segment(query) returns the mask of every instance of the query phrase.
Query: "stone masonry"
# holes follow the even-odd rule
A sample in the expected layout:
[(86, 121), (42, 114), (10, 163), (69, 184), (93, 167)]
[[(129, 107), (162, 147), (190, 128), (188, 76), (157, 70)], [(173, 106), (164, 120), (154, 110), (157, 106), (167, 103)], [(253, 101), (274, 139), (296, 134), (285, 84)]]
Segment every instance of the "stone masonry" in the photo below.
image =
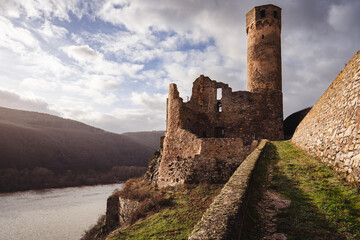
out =
[(281, 9), (273, 5), (264, 5), (252, 9), (246, 16), (246, 30), (248, 37), (248, 91), (239, 91), (235, 92), (225, 83), (214, 81), (202, 75), (193, 82), (192, 95), (188, 102), (183, 102), (175, 84), (170, 84), (167, 102), (167, 110), (166, 131), (161, 159), (156, 170), (152, 174), (152, 179), (156, 179), (155, 184), (161, 187), (178, 184), (203, 182), (214, 183), (225, 183), (240, 164), (255, 147), (260, 139), (283, 140), (283, 116), (281, 72)]
[(294, 136), (293, 134), (292, 142), (312, 155), (333, 166), (337, 170), (345, 173), (349, 181), (354, 180), (360, 182), (360, 50), (355, 55), (344, 68), (296, 129)]

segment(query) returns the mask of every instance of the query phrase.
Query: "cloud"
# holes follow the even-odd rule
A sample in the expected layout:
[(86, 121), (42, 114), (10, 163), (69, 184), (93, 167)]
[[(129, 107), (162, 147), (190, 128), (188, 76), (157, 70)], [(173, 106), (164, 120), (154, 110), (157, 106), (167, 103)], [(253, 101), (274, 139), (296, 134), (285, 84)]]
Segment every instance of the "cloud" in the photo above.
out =
[[(43, 18), (57, 18), (63, 20), (70, 21), (69, 12), (73, 12), (77, 16), (81, 17), (84, 12), (79, 9), (78, 7), (83, 0), (66, 0), (62, 1), (52, 0), (41, 1), (35, 0), (20, 1), (12, 0), (2, 0), (2, 9), (7, 16), (14, 17), (19, 17), (23, 16), (29, 19)], [(83, 6), (87, 6), (85, 3)]]
[(88, 73), (93, 72), (91, 73), (101, 74), (123, 76), (121, 75), (135, 76), (137, 72), (143, 68), (143, 65), (134, 63), (118, 63), (110, 60), (106, 60), (103, 54), (93, 49), (87, 45), (83, 45), (77, 46), (74, 45), (70, 46), (66, 46), (59, 48), (62, 50), (71, 58), (75, 59), (83, 70)]
[(47, 41), (49, 41), (53, 39), (61, 39), (65, 37), (68, 32), (68, 30), (62, 27), (57, 26), (51, 23), (50, 21), (46, 20), (45, 21), (43, 25), (42, 25), (40, 29), (38, 29), (39, 34)]
[(20, 85), (26, 88), (34, 90), (47, 91), (55, 91), (59, 88), (59, 84), (55, 82), (49, 81), (47, 81), (43, 79), (25, 78), (21, 83)]
[(335, 4), (330, 6), (330, 9), (328, 19), (329, 24), (335, 29), (342, 32), (345, 32), (349, 30), (354, 30), (356, 31), (356, 28), (354, 29), (354, 25), (358, 24), (360, 21), (359, 8), (360, 10), (360, 3), (358, 2), (354, 4), (355, 3), (351, 3), (347, 2), (344, 4)]
[(20, 17), (21, 12), (20, 9), (20, 5), (18, 2), (10, 0), (3, 0), (0, 5), (0, 12), (5, 15), (11, 17), (17, 18)]
[(14, 109), (41, 112), (48, 113), (56, 115), (60, 114), (52, 110), (50, 110), (49, 105), (45, 100), (40, 98), (34, 97), (24, 97), (19, 94), (15, 92), (9, 91), (5, 89), (0, 89), (0, 106)]
[(144, 110), (157, 112), (164, 113), (165, 113), (166, 106), (166, 102), (167, 94), (155, 94), (151, 96), (148, 93), (144, 92), (141, 93), (133, 92), (132, 91), (131, 100), (135, 105), (140, 106), (144, 108)]
[(20, 54), (24, 54), (29, 47), (30, 49), (35, 50), (39, 48), (39, 43), (38, 41), (29, 30), (19, 27), (15, 27), (11, 21), (4, 17), (0, 16), (0, 47), (3, 47), (12, 51)]
[(97, 59), (101, 60), (102, 56), (100, 53), (91, 48), (87, 45), (83, 45), (79, 46), (71, 46), (61, 47), (60, 49), (64, 51), (70, 57), (76, 60), (81, 63), (83, 62), (87, 63), (86, 62), (92, 61)]
[(72, 109), (62, 109), (65, 117), (81, 121), (88, 124), (111, 132), (122, 133), (130, 131), (142, 131), (161, 130), (165, 130), (165, 119), (164, 115), (159, 115), (152, 112), (145, 111), (142, 109), (133, 109), (117, 108), (112, 111), (108, 113), (99, 112), (93, 109)]

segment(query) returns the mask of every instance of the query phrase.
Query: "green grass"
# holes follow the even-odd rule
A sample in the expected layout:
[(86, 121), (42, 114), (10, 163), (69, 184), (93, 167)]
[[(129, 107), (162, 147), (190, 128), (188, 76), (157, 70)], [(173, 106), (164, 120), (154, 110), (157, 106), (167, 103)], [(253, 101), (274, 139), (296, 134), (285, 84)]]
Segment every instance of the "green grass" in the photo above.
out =
[(111, 238), (112, 240), (131, 239), (187, 239), (196, 223), (200, 220), (202, 215), (210, 204), (214, 196), (218, 194), (222, 186), (223, 185), (210, 185), (203, 184), (199, 185), (189, 185), (177, 187), (167, 193), (173, 198), (173, 202), (172, 206), (165, 209), (164, 210), (138, 222), (122, 230), (116, 234), (116, 237)]
[[(253, 224), (253, 229), (245, 228), (243, 235), (245, 239), (258, 239), (262, 233), (262, 228), (260, 219), (256, 209), (257, 202), (261, 200), (263, 192), (268, 188), (280, 194), (285, 198), (291, 201), (290, 206), (279, 211), (276, 217), (277, 232), (284, 233), (288, 236), (288, 239), (360, 239), (360, 198), (358, 186), (345, 182), (343, 178), (334, 173), (331, 169), (319, 161), (308, 156), (294, 146), (288, 141), (282, 141), (280, 142), (273, 142), (267, 145), (258, 163), (255, 171), (253, 184), (251, 192), (250, 205), (246, 218), (248, 226)], [(273, 168), (271, 181), (266, 180), (269, 173), (269, 167)]]

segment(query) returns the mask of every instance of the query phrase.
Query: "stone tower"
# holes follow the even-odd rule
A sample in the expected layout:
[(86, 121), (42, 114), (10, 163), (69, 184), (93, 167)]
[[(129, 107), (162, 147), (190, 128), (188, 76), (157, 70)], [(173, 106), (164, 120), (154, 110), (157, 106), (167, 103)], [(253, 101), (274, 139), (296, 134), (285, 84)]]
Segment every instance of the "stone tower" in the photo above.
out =
[(248, 12), (246, 16), (247, 47), (247, 90), (250, 92), (260, 93), (269, 92), (282, 92), (281, 47), (281, 8), (270, 4), (270, 5), (257, 6)]

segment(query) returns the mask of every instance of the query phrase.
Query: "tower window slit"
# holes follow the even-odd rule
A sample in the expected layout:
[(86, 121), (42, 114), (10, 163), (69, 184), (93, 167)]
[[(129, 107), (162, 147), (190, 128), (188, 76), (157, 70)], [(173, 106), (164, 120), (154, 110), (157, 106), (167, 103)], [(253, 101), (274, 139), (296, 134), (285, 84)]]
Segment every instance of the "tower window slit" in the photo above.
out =
[(261, 10), (260, 13), (260, 17), (263, 18), (267, 15), (265, 15), (265, 10)]

